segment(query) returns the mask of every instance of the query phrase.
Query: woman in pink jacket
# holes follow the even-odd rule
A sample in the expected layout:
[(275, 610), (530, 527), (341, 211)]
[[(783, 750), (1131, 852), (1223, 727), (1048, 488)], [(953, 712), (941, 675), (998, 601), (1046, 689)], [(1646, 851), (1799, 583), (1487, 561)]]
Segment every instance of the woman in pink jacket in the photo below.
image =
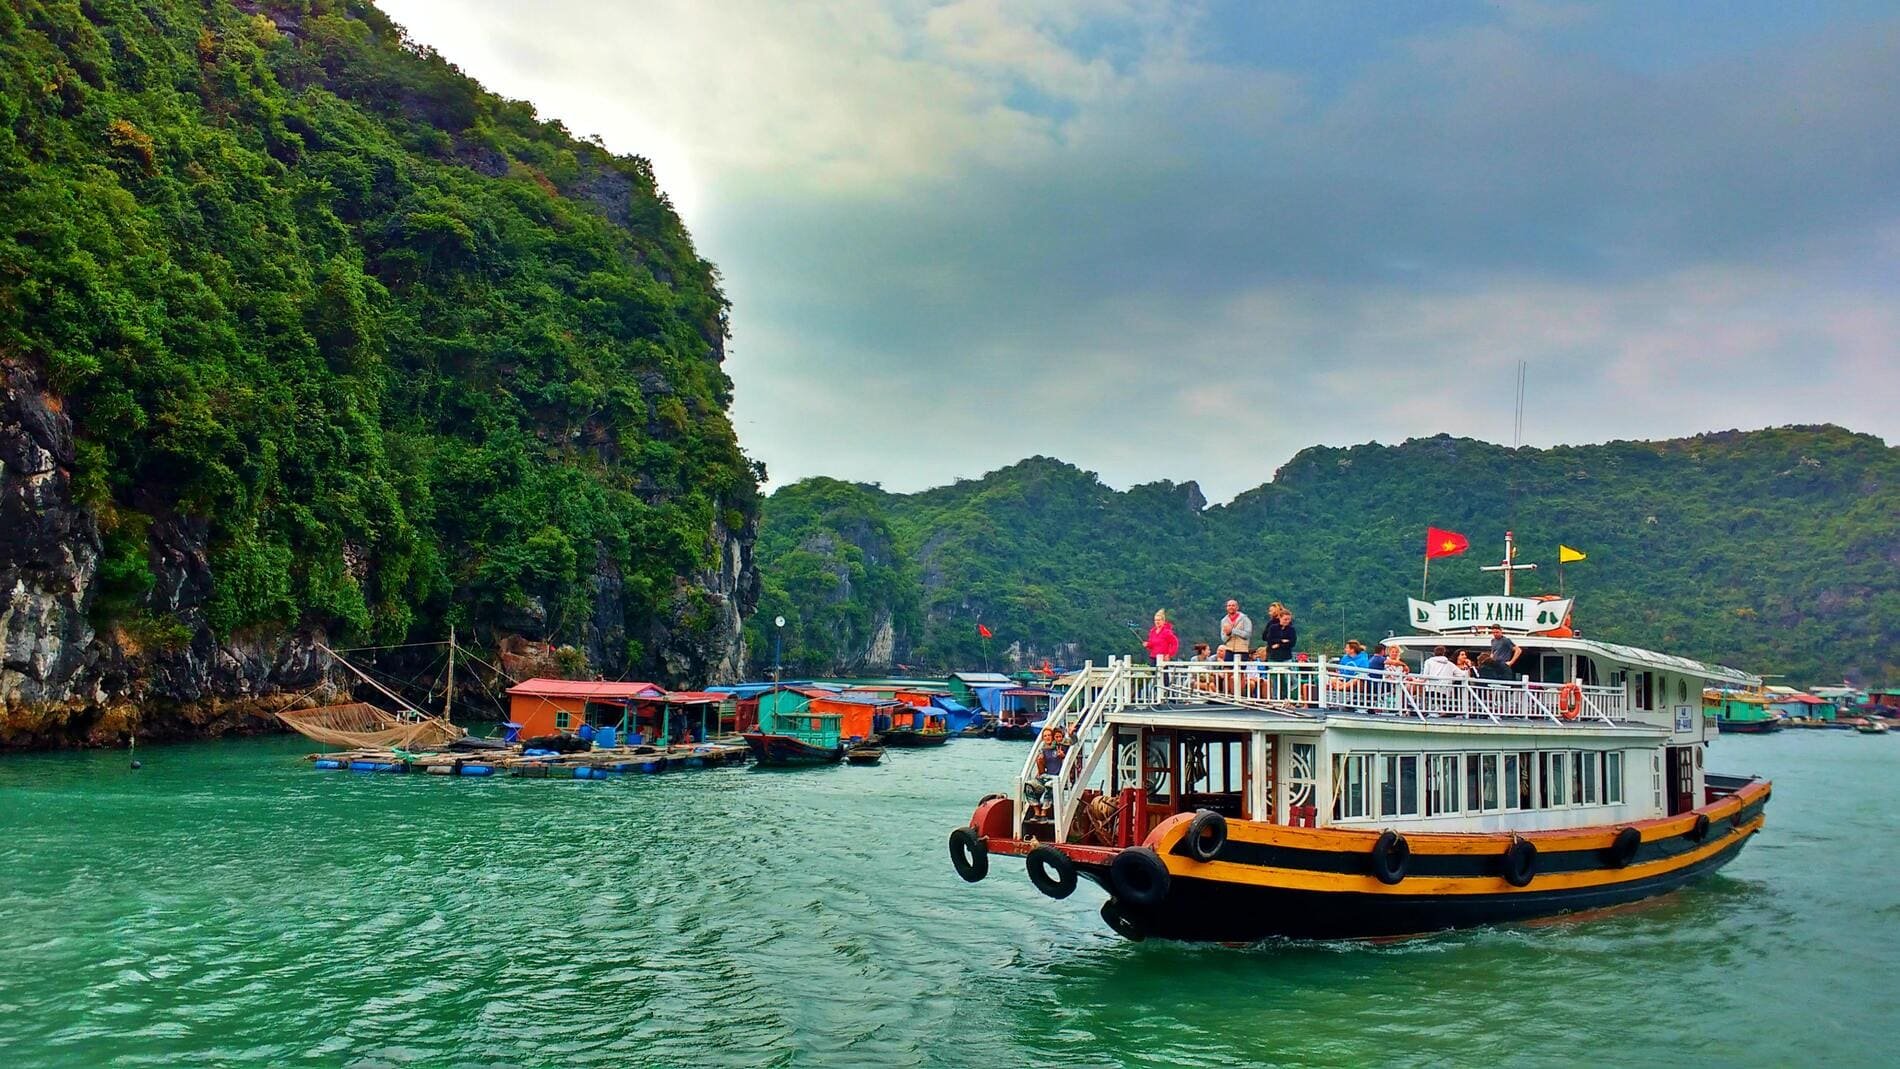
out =
[(1157, 610), (1154, 616), (1153, 625), (1144, 644), (1147, 650), (1156, 663), (1173, 658), (1179, 650), (1179, 640), (1171, 624), (1167, 619), (1163, 610)]

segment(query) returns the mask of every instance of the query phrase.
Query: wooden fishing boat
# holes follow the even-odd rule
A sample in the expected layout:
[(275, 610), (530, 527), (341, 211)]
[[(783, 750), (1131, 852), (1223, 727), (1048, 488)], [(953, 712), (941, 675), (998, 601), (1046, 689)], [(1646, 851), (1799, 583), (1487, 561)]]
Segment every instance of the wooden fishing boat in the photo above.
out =
[(1605, 907), (1668, 892), (1720, 868), (1761, 829), (1772, 786), (1766, 780), (1704, 773), (1710, 727), (1699, 706), (1702, 687), (1759, 688), (1759, 679), (1734, 670), (1652, 651), (1554, 634), (1570, 616), (1570, 605), (1507, 595), (1409, 604), (1420, 634), (1390, 639), (1414, 672), (1435, 647), (1483, 649), (1491, 622), (1506, 628), (1521, 649), (1516, 680), (1490, 682), (1341, 666), (1328, 659), (1274, 665), (1262, 676), (1232, 662), (1169, 662), (1157, 667), (1120, 660), (1085, 668), (1048, 720), (1053, 743), (1032, 752), (1008, 794), (989, 795), (950, 837), (951, 863), (965, 880), (981, 880), (996, 857), (1023, 857), (1030, 881), (1051, 898), (1066, 899), (1084, 879), (1107, 891), (1102, 918), (1128, 938), (1247, 941), (1268, 937), (1349, 938), (1400, 936)]
[(874, 746), (859, 745), (848, 750), (845, 755), (846, 762), (855, 765), (873, 765), (878, 764), (885, 754), (882, 748)]
[(1034, 714), (1024, 711), (1006, 711), (998, 714), (993, 734), (994, 738), (1005, 741), (1018, 741), (1031, 740), (1040, 736), (1043, 721), (1034, 719)]
[(906, 706), (892, 714), (892, 725), (881, 733), (881, 742), (885, 747), (912, 748), (942, 745), (951, 739), (944, 715), (931, 709)]
[(1884, 721), (1871, 719), (1865, 719), (1854, 728), (1858, 733), (1867, 734), (1887, 734), (1890, 729)]
[(766, 767), (794, 767), (839, 763), (847, 754), (840, 735), (842, 714), (813, 712), (808, 708), (795, 713), (781, 713), (774, 716), (773, 731), (746, 732), (742, 736), (756, 764)]
[(306, 709), (278, 711), (278, 721), (317, 743), (354, 750), (373, 749), (427, 750), (442, 747), (466, 736), (466, 731), (449, 720), (449, 704), (453, 692), (455, 643), (453, 630), (448, 641), (448, 685), (445, 691), (443, 711), (438, 717), (418, 709), (326, 645), (315, 642), (316, 648), (398, 706), (396, 714), (365, 702), (351, 702)]
[(1713, 715), (1719, 732), (1725, 734), (1765, 734), (1780, 731), (1783, 727), (1782, 719), (1770, 706), (1766, 695), (1758, 689), (1743, 689), (1711, 688), (1704, 691), (1703, 700), (1705, 710)]

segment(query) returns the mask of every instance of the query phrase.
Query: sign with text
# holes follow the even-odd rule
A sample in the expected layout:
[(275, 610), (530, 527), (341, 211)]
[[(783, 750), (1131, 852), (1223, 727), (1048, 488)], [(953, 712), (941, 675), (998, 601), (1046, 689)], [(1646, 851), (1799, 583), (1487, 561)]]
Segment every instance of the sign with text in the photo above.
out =
[(1409, 620), (1417, 629), (1434, 632), (1461, 631), (1486, 629), (1495, 624), (1509, 632), (1528, 634), (1560, 628), (1570, 611), (1573, 599), (1545, 600), (1500, 596), (1474, 596), (1428, 602), (1409, 598)]

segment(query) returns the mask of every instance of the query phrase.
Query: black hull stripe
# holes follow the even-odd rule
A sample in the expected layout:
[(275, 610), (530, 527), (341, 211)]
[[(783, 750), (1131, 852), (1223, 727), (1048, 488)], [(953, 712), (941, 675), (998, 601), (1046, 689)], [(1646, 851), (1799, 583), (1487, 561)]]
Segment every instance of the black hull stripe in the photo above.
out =
[[(1219, 861), (1245, 865), (1359, 876), (1374, 876), (1370, 850), (1348, 852), (1250, 843), (1230, 838), (1219, 853)], [(1724, 837), (1760, 816), (1767, 799), (1762, 799), (1745, 806), (1731, 817), (1711, 820), (1707, 837), (1699, 841), (1684, 833), (1642, 843), (1630, 864), (1665, 860), (1693, 852), (1711, 840)], [(1505, 842), (1501, 840), (1497, 854), (1436, 855), (1413, 852), (1406, 868), (1407, 878), (1475, 878), (1499, 876)], [(1604, 849), (1539, 851), (1535, 871), (1540, 874), (1588, 872), (1612, 868)], [(1187, 858), (1189, 844), (1185, 837), (1170, 852)]]
[(1515, 922), (1619, 905), (1666, 893), (1716, 870), (1740, 852), (1750, 836), (1741, 836), (1711, 856), (1673, 871), (1607, 885), (1539, 891), (1535, 881), (1521, 892), (1469, 895), (1404, 895), (1302, 890), (1175, 876), (1167, 900), (1148, 911), (1120, 905), (1148, 936), (1184, 940), (1251, 941), (1275, 936), (1308, 939), (1349, 939), (1410, 935), (1490, 924)]

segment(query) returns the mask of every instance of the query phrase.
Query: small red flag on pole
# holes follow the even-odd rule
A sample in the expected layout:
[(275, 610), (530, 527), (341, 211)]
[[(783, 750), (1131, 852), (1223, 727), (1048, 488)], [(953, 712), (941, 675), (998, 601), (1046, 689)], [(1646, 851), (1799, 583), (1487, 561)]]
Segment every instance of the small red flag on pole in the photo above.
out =
[(981, 638), (988, 639), (993, 637), (993, 632), (985, 625), (978, 623), (977, 630)]
[(1421, 588), (1421, 598), (1428, 598), (1429, 570), (1430, 559), (1458, 555), (1464, 553), (1469, 547), (1468, 538), (1460, 533), (1428, 526), (1425, 546), (1424, 567)]

